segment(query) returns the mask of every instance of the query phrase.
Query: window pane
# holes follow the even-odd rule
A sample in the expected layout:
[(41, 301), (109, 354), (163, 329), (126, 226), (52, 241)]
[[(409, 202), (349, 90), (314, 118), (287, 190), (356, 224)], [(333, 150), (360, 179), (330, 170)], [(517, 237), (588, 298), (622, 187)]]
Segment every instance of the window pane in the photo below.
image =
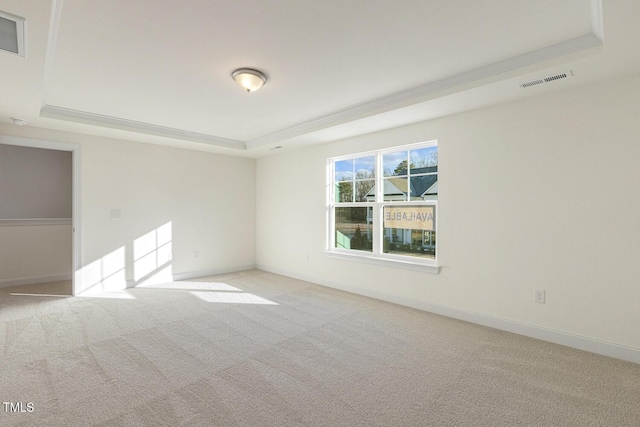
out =
[(438, 166), (438, 151), (437, 146), (433, 147), (429, 147), (413, 150), (410, 151), (410, 161), (411, 169), (410, 167), (411, 174), (420, 173), (424, 173), (424, 172), (414, 170), (429, 167)]
[(366, 157), (355, 159), (355, 179), (373, 179), (375, 176), (375, 156)]
[(407, 151), (398, 152), (386, 154), (383, 155), (383, 166), (384, 176), (402, 176), (407, 175), (407, 158), (408, 154)]
[(346, 202), (353, 202), (353, 181), (344, 181), (335, 183), (335, 202), (339, 203), (341, 202), (345, 203)]
[(400, 229), (384, 228), (384, 236), (383, 253), (410, 256), (423, 258), (434, 259), (436, 254), (435, 243), (435, 231), (429, 231), (406, 229)]
[(427, 258), (435, 258), (435, 206), (385, 206), (383, 210), (383, 252), (391, 254), (406, 255)]
[(372, 226), (370, 216), (371, 207), (335, 207), (335, 248), (362, 250), (372, 252)]
[(385, 178), (383, 181), (384, 198), (382, 199), (385, 201), (407, 201), (408, 185), (408, 179), (405, 177), (395, 177), (393, 178)]
[[(431, 175), (410, 176), (410, 184), (411, 196), (410, 200), (437, 200), (438, 189), (437, 174), (429, 174)], [(429, 167), (424, 169), (430, 169)]]
[(353, 178), (353, 160), (344, 160), (342, 161), (335, 162), (335, 181), (339, 181), (352, 180)]
[(374, 188), (375, 180), (363, 180), (361, 181), (356, 181), (355, 184), (356, 191), (355, 200), (357, 202), (371, 202), (375, 201), (375, 192)]

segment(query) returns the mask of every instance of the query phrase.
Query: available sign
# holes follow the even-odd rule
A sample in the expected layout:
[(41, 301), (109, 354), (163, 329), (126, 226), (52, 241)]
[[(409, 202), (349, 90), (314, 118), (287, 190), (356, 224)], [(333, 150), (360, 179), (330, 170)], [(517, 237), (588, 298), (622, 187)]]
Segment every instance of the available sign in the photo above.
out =
[(435, 206), (416, 206), (394, 207), (385, 206), (383, 215), (385, 228), (396, 228), (422, 230), (435, 230)]

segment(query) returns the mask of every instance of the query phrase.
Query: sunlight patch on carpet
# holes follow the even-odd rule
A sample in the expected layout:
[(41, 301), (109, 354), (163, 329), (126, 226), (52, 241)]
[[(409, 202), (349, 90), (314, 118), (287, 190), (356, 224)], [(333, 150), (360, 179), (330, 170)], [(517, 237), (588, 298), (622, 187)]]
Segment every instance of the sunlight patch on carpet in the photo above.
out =
[(277, 303), (250, 293), (241, 293), (219, 292), (208, 292), (192, 291), (191, 294), (204, 301), (208, 302), (219, 303), (242, 304), (272, 305), (278, 305)]
[(170, 290), (183, 290), (206, 291), (225, 291), (242, 292), (242, 290), (240, 289), (222, 282), (208, 282), (186, 281), (175, 282), (171, 281), (171, 282), (152, 284), (144, 284), (136, 286), (138, 288), (169, 289)]

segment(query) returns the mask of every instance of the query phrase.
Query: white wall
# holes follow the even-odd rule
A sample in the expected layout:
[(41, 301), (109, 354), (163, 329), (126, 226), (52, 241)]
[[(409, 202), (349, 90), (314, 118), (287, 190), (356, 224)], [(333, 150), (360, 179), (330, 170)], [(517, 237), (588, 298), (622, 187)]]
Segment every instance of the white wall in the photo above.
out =
[[(181, 149), (32, 128), (0, 125), (0, 135), (6, 135), (78, 144), (80, 161), (81, 227), (82, 243), (81, 282), (76, 284), (76, 292), (117, 289), (142, 284), (151, 279), (162, 280), (200, 276), (213, 273), (249, 268), (255, 266), (255, 160)], [(111, 210), (121, 210), (121, 219), (111, 219)], [(194, 250), (198, 252), (198, 258), (193, 257)]]
[[(319, 146), (293, 150), (257, 161), (257, 263), (261, 268), (356, 292), (431, 310), (640, 362), (640, 281), (640, 215), (640, 78), (591, 86), (453, 116)], [(326, 158), (416, 142), (439, 139), (439, 275), (329, 258), (324, 253), (326, 237)], [(534, 289), (546, 289), (547, 304), (533, 303)]]
[(72, 235), (70, 221), (65, 224), (13, 225), (7, 225), (0, 221), (0, 288), (9, 286), (69, 279), (71, 278), (72, 263), (71, 240)]
[(70, 152), (0, 144), (0, 219), (71, 218), (72, 200), (72, 161)]

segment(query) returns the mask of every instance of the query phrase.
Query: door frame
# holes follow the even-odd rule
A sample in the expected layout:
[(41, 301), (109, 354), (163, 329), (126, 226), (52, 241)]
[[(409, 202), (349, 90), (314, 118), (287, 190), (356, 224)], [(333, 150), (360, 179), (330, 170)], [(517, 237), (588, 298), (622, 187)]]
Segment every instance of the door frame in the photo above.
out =
[(81, 177), (81, 144), (68, 143), (39, 139), (0, 135), (0, 144), (65, 151), (72, 152), (72, 296), (75, 296), (81, 280), (82, 259), (81, 218), (81, 193), (80, 189)]

